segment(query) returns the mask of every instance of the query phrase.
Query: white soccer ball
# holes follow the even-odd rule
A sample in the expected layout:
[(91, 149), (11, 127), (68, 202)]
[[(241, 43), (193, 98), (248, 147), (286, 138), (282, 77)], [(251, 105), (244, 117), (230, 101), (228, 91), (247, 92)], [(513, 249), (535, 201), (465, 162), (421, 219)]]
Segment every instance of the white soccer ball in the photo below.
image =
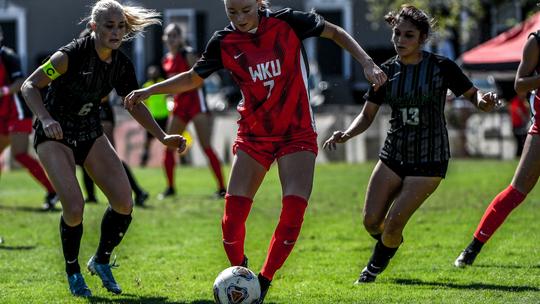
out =
[(220, 304), (256, 304), (260, 297), (260, 285), (257, 276), (250, 270), (244, 267), (238, 266), (233, 266), (222, 271), (215, 280), (213, 288), (215, 303)]

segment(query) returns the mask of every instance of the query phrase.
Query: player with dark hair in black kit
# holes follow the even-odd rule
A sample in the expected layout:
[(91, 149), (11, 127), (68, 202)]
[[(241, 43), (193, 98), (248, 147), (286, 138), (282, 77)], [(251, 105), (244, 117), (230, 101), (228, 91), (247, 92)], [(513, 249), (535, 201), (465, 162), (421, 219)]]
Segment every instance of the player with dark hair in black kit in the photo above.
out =
[[(110, 202), (101, 222), (101, 235), (98, 248), (87, 264), (88, 270), (93, 274), (97, 274), (108, 291), (118, 294), (123, 292), (113, 277), (109, 263), (111, 252), (121, 241), (130, 224), (133, 204), (129, 182), (121, 162), (109, 141), (104, 135), (99, 116), (99, 104), (114, 88), (120, 97), (139, 87), (133, 65), (126, 55), (118, 50), (123, 41), (129, 39), (149, 25), (160, 23), (157, 12), (140, 7), (125, 6), (114, 0), (101, 0), (96, 2), (88, 19), (93, 32), (91, 36), (75, 40), (57, 51), (23, 83), (22, 91), (27, 103), (38, 118), (34, 126), (36, 130), (35, 147), (39, 157), (59, 195), (63, 208), (60, 223), (60, 234), (70, 292), (75, 296), (88, 297), (91, 293), (83, 278), (78, 261), (79, 248), (83, 230), (82, 224), (84, 205), (83, 197), (75, 175), (75, 164), (83, 165)], [(143, 103), (129, 108), (132, 116), (166, 146), (175, 147), (181, 152), (185, 149), (185, 140), (179, 135), (167, 135), (159, 127)], [(49, 86), (46, 96), (42, 99), (40, 89)]]
[(403, 5), (399, 13), (389, 13), (385, 19), (392, 27), (393, 32), (392, 39), (397, 55), (384, 63), (381, 67), (388, 76), (388, 80), (380, 89), (371, 88), (366, 95), (366, 102), (361, 112), (345, 131), (336, 131), (324, 144), (324, 148), (335, 149), (337, 143), (343, 143), (365, 131), (371, 124), (381, 104), (388, 103), (392, 110), (390, 122), (391, 126), (368, 185), (365, 201), (363, 223), (366, 229), (377, 241), (371, 257), (366, 267), (362, 271), (357, 283), (373, 282), (386, 267), (403, 241), (402, 233), (409, 219), (422, 204), (436, 189), (446, 174), (450, 154), (448, 137), (444, 115), (444, 107), (448, 88), (457, 96), (463, 95), (482, 111), (490, 111), (496, 106), (497, 98), (494, 93), (481, 94), (454, 62), (447, 58), (422, 50), (423, 45), (428, 38), (431, 30), (431, 19), (422, 11), (411, 5)]

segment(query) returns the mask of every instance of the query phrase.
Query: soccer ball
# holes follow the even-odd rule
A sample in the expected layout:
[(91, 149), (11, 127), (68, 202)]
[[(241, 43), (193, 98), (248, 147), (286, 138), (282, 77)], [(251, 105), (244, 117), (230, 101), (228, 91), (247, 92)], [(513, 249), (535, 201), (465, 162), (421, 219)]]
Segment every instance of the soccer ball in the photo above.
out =
[(250, 270), (244, 267), (238, 266), (233, 266), (222, 271), (215, 280), (213, 288), (215, 303), (220, 304), (256, 304), (260, 297), (260, 285), (257, 276)]

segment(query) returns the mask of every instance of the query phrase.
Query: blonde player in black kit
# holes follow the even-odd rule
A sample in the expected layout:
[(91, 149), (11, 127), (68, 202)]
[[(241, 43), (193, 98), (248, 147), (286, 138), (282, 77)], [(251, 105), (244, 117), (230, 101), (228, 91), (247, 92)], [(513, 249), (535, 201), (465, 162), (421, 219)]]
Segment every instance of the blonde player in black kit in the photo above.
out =
[(450, 155), (448, 137), (444, 115), (444, 108), (446, 95), (448, 88), (457, 96), (463, 95), (482, 111), (491, 111), (495, 106), (498, 98), (492, 93), (482, 94), (472, 84), (455, 63), (447, 58), (421, 50), (431, 31), (431, 20), (424, 12), (410, 5), (403, 5), (399, 13), (389, 13), (385, 19), (392, 26), (393, 34), (392, 39), (397, 55), (384, 63), (381, 67), (388, 77), (388, 81), (378, 89), (371, 88), (365, 97), (366, 101), (362, 111), (345, 131), (336, 131), (324, 144), (324, 148), (334, 150), (337, 143), (343, 143), (365, 131), (371, 124), (380, 106), (384, 102), (389, 104), (392, 110), (390, 122), (391, 126), (368, 185), (365, 201), (363, 223), (366, 229), (377, 241), (371, 257), (356, 283), (373, 282), (386, 267), (403, 240), (402, 233), (409, 219), (422, 204), (437, 188), (446, 173)]
[[(26, 101), (38, 119), (35, 125), (36, 132), (35, 147), (39, 157), (59, 195), (63, 208), (60, 224), (60, 232), (69, 287), (72, 295), (85, 297), (92, 296), (79, 269), (78, 256), (83, 229), (82, 224), (84, 201), (75, 173), (75, 164), (83, 165), (92, 178), (101, 189), (111, 204), (103, 216), (99, 246), (87, 265), (90, 272), (99, 276), (106, 289), (118, 295), (122, 290), (113, 277), (109, 263), (111, 253), (124, 236), (130, 223), (133, 204), (129, 182), (120, 160), (103, 132), (99, 116), (100, 101), (114, 88), (121, 97), (138, 88), (133, 66), (128, 57), (118, 50), (123, 41), (144, 30), (147, 26), (160, 23), (157, 12), (139, 7), (125, 6), (114, 0), (101, 0), (96, 2), (88, 19), (94, 33), (89, 37), (77, 39), (55, 52), (48, 61), (39, 68), (24, 82), (22, 91)], [(185, 147), (185, 141), (180, 135), (167, 135), (159, 127), (143, 103), (129, 109), (132, 116), (153, 135), (168, 147), (176, 147), (181, 152)], [(50, 84), (46, 96), (42, 101), (40, 90)]]

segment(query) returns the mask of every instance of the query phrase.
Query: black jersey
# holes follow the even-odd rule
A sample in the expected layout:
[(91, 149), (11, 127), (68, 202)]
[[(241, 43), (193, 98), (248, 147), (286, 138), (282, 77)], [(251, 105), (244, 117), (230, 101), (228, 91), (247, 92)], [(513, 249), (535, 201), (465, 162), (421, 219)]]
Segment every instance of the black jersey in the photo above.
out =
[[(0, 48), (0, 59), (5, 68), (6, 72), (5, 78), (7, 82), (1, 85), (10, 85), (16, 80), (24, 77), (22, 70), (19, 56), (11, 49), (2, 45)], [(20, 92), (13, 95), (13, 101), (15, 104), (15, 108), (17, 111), (17, 117), (20, 119), (27, 119), (32, 118), (33, 114), (27, 105), (24, 101)]]
[[(114, 88), (119, 96), (125, 96), (133, 90), (138, 89), (138, 85), (133, 65), (127, 56), (119, 50), (112, 50), (112, 63), (106, 63), (99, 58), (94, 46), (94, 37), (85, 37), (74, 41), (58, 50), (68, 55), (68, 70), (51, 83), (47, 92), (44, 103), (51, 116), (60, 123), (65, 137), (75, 140), (82, 141), (98, 137), (102, 134), (99, 109), (101, 100), (110, 93)], [(40, 128), (39, 122), (36, 129)]]
[(391, 126), (384, 144), (379, 156), (384, 159), (388, 159), (408, 164), (447, 161), (450, 157), (449, 143), (444, 112), (447, 90), (449, 89), (458, 97), (474, 86), (454, 62), (447, 58), (424, 51), (422, 61), (415, 65), (406, 65), (401, 63), (397, 56), (384, 63), (381, 67), (388, 77), (388, 81), (376, 92), (371, 88), (364, 98), (369, 101), (380, 105), (384, 102), (390, 105), (392, 110), (390, 122)]

